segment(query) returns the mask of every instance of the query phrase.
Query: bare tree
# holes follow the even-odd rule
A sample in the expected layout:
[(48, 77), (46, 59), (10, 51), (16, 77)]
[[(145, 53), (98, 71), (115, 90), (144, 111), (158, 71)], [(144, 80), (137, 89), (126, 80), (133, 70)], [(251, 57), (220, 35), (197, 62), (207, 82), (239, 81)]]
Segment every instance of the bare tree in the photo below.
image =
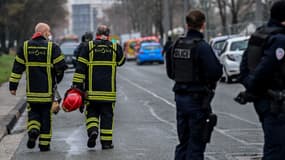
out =
[(227, 5), (226, 0), (216, 0), (219, 11), (219, 13), (220, 17), (223, 30), (223, 33), (227, 33), (226, 26), (227, 28)]

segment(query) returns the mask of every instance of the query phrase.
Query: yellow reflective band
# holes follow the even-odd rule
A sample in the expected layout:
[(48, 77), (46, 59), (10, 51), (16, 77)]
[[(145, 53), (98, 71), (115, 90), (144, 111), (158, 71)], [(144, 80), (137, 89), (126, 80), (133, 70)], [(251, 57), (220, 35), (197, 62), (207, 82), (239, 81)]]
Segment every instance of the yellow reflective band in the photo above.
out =
[[(27, 92), (31, 91), (30, 90), (30, 85), (29, 82), (30, 84), (29, 79), (29, 66), (26, 66), (26, 84)], [(24, 49), (24, 54), (25, 62), (28, 63), (28, 52), (27, 54), (28, 50), (27, 51), (28, 47), (28, 41), (25, 41), (24, 44), (23, 51)]]
[(79, 83), (83, 83), (83, 79), (73, 78), (73, 82)]
[(47, 49), (47, 47), (35, 46), (30, 46), (27, 48), (32, 49)]
[(112, 140), (112, 136), (100, 136), (100, 139), (104, 141), (104, 140), (107, 141), (111, 141)]
[(39, 144), (42, 145), (49, 145), (50, 143), (50, 141), (39, 141)]
[(86, 124), (92, 122), (99, 122), (98, 118), (94, 117), (90, 117), (92, 118), (88, 118), (86, 121)]
[(27, 61), (26, 66), (39, 67), (53, 67), (53, 65), (52, 64), (48, 64), (44, 62), (28, 62)]
[(12, 82), (17, 83), (21, 80), (19, 79), (17, 79), (10, 77), (9, 81)]
[(74, 77), (79, 78), (85, 79), (85, 75), (83, 74), (78, 73), (74, 73)]
[(116, 43), (112, 43), (113, 49), (113, 54), (112, 61), (115, 62), (116, 62), (116, 58), (117, 44)]
[(87, 125), (87, 130), (93, 127), (97, 127), (98, 129), (98, 124), (96, 123), (91, 123)]
[[(89, 66), (88, 75), (89, 79), (87, 80), (89, 80), (89, 84), (88, 88), (91, 92), (92, 88), (92, 84), (93, 72), (93, 66)], [(93, 55), (94, 53), (93, 49), (94, 45), (93, 41), (89, 41), (89, 49), (90, 53), (89, 56), (89, 60), (90, 64), (89, 62), (90, 65), (92, 60), (93, 62)]]
[(20, 58), (16, 55), (15, 59), (18, 63), (25, 64), (25, 61), (24, 60)]
[(28, 52), (27, 54), (28, 50), (27, 52), (28, 46), (28, 41), (25, 41), (24, 44), (24, 49), (23, 47), (24, 51), (24, 57), (26, 62), (28, 62)]
[(114, 66), (112, 66), (112, 70), (111, 81), (111, 88), (112, 92), (115, 92), (115, 79), (116, 67)]
[(112, 130), (114, 127), (114, 118), (115, 120), (114, 116), (115, 104), (113, 101), (112, 106), (112, 111), (113, 115), (112, 120)]
[(85, 59), (81, 57), (78, 57), (78, 61), (84, 63), (84, 64), (88, 64), (88, 60)]
[(55, 64), (63, 60), (64, 59), (64, 55), (61, 54), (60, 56), (53, 60), (53, 64)]
[(116, 63), (115, 62), (105, 61), (93, 61), (89, 63), (89, 65), (98, 66), (116, 66)]
[(18, 79), (21, 79), (21, 74), (11, 73), (11, 77)]
[(97, 47), (101, 47), (108, 48), (108, 46), (106, 45), (97, 45)]
[[(48, 85), (48, 93), (52, 94), (52, 82), (51, 67), (49, 66), (45, 69), (47, 69)], [(47, 64), (50, 64), (51, 66), (52, 56), (52, 42), (48, 42), (47, 58)]]
[(39, 122), (35, 120), (32, 120), (28, 122), (28, 127), (30, 125), (34, 125), (32, 124), (39, 126), (41, 126), (40, 122)]
[(87, 99), (90, 100), (102, 100), (111, 101), (115, 101), (116, 99), (116, 97), (112, 97), (100, 96), (88, 96)]
[(28, 127), (28, 131), (32, 130), (30, 129), (35, 129), (40, 130), (40, 127), (36, 125), (32, 125)]
[(51, 102), (52, 100), (52, 98), (35, 98), (27, 97), (27, 101), (30, 102)]
[(32, 96), (37, 97), (47, 97), (45, 98), (50, 97), (53, 95), (49, 93), (42, 93), (36, 92), (38, 93), (31, 92), (27, 92), (26, 95), (30, 97), (34, 97)]
[(50, 139), (52, 136), (51, 134), (40, 134), (40, 138)]
[(100, 132), (103, 134), (113, 134), (113, 131), (111, 130), (103, 129), (102, 128)]
[(123, 62), (125, 58), (125, 54), (124, 53), (121, 59), (118, 63), (118, 65), (121, 65)]
[(91, 96), (93, 95), (96, 96), (96, 95), (99, 96), (116, 96), (116, 92), (112, 92), (100, 91), (88, 91), (87, 94)]

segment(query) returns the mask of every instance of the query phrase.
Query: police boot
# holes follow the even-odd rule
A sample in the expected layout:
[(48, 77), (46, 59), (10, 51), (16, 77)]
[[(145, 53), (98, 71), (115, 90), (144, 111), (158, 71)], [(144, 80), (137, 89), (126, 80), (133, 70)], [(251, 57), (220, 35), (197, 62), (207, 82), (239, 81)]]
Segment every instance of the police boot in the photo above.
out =
[(112, 149), (114, 148), (114, 144), (113, 146), (112, 142), (102, 142), (102, 148), (103, 150)]
[(98, 132), (96, 131), (92, 131), (90, 135), (89, 136), (88, 143), (87, 141), (87, 146), (90, 148), (94, 148), (96, 144), (96, 140), (98, 135)]
[(45, 152), (50, 151), (50, 145), (39, 145), (40, 150), (41, 152)]
[(34, 148), (36, 143), (36, 141), (39, 135), (39, 131), (35, 129), (31, 129), (28, 133), (29, 139), (28, 137), (27, 147), (30, 149)]

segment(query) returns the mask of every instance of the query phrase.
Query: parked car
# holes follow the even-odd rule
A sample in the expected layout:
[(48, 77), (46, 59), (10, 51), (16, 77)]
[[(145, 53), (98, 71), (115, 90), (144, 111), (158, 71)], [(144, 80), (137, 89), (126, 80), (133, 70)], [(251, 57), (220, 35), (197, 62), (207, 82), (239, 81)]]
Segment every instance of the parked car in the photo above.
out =
[(128, 60), (135, 60), (136, 58), (135, 51), (135, 47), (137, 43), (138, 39), (132, 39), (128, 40), (126, 43), (125, 41), (124, 48), (124, 52), (126, 56), (127, 61)]
[(138, 53), (137, 56), (136, 61), (138, 65), (140, 65), (146, 62), (157, 62), (161, 64), (165, 63), (164, 62), (164, 58), (162, 54), (162, 49), (163, 49), (160, 43), (154, 42), (144, 42), (146, 43), (142, 43)]
[(240, 63), (242, 59), (242, 56), (244, 52), (248, 45), (249, 36), (243, 36), (241, 37), (237, 37), (226, 40), (225, 44), (221, 52), (220, 61), (223, 66), (223, 77), (227, 83), (229, 83), (240, 74)]
[(73, 57), (74, 51), (79, 44), (80, 43), (74, 42), (64, 42), (66, 43), (62, 43), (60, 46), (61, 50), (65, 57), (65, 61), (68, 66), (70, 67), (74, 67), (76, 62), (76, 61)]
[(221, 54), (221, 50), (222, 50), (226, 41), (231, 38), (239, 36), (237, 35), (227, 35), (225, 36), (221, 36), (213, 38), (210, 41), (210, 45), (212, 48), (217, 57), (218, 58), (219, 58)]

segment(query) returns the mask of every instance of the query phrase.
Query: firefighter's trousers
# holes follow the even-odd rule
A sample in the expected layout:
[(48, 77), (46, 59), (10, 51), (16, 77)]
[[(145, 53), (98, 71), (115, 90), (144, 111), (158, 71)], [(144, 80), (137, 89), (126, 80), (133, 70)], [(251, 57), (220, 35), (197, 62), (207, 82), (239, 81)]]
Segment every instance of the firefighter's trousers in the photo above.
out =
[(86, 117), (86, 124), (88, 136), (94, 131), (98, 133), (99, 129), (98, 130), (100, 124), (100, 140), (102, 145), (108, 144), (112, 144), (112, 140), (114, 119), (114, 112), (115, 102), (111, 102), (93, 101), (89, 101), (86, 106), (86, 113), (85, 111)]
[(28, 119), (28, 123), (27, 128), (28, 132), (34, 129), (38, 130), (40, 134), (39, 137), (39, 146), (49, 146), (50, 144), (51, 139), (52, 135), (52, 114), (51, 109), (52, 103), (39, 103), (29, 102), (27, 103)]

